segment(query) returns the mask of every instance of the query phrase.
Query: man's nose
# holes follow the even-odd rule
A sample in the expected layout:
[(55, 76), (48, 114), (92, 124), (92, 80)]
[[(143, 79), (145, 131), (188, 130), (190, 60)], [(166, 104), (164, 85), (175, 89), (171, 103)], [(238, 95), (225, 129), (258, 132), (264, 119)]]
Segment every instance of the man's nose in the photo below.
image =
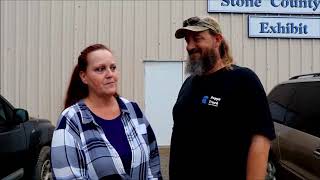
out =
[(187, 51), (189, 51), (195, 48), (195, 46), (194, 42), (190, 40), (189, 42), (185, 42), (187, 43), (186, 48)]

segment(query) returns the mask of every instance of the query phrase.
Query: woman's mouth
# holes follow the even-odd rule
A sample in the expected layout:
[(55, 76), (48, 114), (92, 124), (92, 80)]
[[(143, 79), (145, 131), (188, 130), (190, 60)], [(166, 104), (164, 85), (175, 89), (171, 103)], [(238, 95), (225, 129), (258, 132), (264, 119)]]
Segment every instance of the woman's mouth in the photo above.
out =
[(105, 83), (105, 85), (111, 85), (116, 83), (114, 82), (107, 82), (109, 83)]

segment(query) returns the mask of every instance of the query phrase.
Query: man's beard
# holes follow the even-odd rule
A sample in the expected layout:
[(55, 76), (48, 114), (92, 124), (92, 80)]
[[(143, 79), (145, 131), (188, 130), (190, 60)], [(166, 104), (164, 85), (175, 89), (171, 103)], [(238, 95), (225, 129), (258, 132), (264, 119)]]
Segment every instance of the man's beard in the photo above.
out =
[[(199, 75), (199, 76), (203, 75), (207, 73), (216, 65), (217, 59), (217, 54), (211, 49), (202, 53), (201, 52), (203, 51), (199, 49), (193, 49), (187, 53), (189, 53), (188, 59), (185, 70), (186, 72), (187, 73), (193, 75)], [(196, 53), (201, 53), (201, 55), (200, 57), (193, 57), (192, 54), (198, 52)]]

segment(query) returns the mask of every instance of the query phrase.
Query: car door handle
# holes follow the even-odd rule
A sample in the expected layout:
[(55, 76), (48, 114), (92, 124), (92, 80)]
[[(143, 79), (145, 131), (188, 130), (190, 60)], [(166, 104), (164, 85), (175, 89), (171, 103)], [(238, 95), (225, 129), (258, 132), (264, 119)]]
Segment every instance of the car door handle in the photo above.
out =
[(317, 150), (313, 151), (314, 156), (318, 159), (320, 159), (320, 149), (315, 149)]

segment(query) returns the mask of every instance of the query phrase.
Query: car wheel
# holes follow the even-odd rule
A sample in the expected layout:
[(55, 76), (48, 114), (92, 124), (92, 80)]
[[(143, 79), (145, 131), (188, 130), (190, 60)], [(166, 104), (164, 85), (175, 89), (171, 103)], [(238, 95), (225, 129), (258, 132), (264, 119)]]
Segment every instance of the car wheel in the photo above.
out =
[(267, 167), (267, 173), (266, 180), (276, 180), (276, 167), (274, 162), (272, 162), (274, 161), (270, 159), (268, 162)]
[(52, 180), (51, 164), (50, 159), (50, 147), (48, 146), (43, 146), (39, 154), (37, 162), (35, 168), (34, 179), (39, 180)]

